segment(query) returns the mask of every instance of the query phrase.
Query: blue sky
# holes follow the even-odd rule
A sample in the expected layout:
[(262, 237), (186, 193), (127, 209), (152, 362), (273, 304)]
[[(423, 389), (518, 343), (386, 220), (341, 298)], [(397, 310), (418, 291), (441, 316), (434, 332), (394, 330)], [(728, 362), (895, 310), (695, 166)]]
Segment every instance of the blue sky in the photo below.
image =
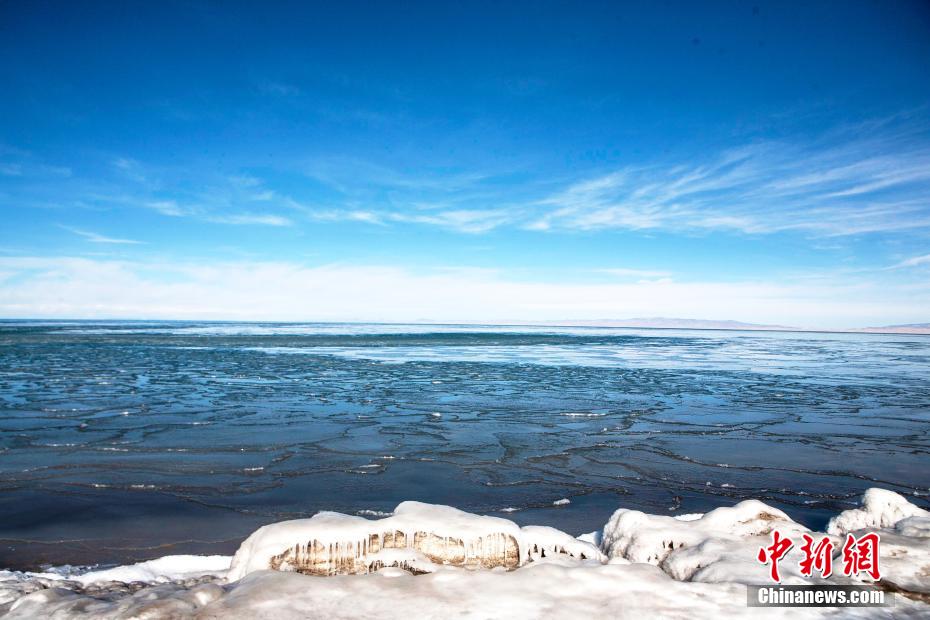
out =
[(823, 2), (465, 3), (48, 3), (0, 2), (0, 317), (189, 318), (328, 320), (529, 320), (677, 316), (825, 327), (930, 322), (930, 9), (926, 3)]

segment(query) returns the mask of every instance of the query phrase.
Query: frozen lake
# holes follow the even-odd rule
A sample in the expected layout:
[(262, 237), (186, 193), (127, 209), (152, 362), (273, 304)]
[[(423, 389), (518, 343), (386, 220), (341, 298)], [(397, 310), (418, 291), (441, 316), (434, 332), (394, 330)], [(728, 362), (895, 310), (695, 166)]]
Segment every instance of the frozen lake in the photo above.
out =
[(827, 518), (851, 506), (867, 487), (878, 486), (899, 492), (925, 508), (930, 505), (930, 337), (868, 334), (397, 325), (2, 321), (0, 329), (0, 568), (34, 568), (42, 564), (125, 563), (177, 553), (231, 553), (258, 525), (327, 510), (375, 516), (408, 499), (452, 505), (470, 512), (501, 515), (521, 523), (548, 524), (573, 534), (599, 529), (618, 506), (665, 514), (698, 512), (753, 497), (784, 509), (808, 525), (822, 528)]

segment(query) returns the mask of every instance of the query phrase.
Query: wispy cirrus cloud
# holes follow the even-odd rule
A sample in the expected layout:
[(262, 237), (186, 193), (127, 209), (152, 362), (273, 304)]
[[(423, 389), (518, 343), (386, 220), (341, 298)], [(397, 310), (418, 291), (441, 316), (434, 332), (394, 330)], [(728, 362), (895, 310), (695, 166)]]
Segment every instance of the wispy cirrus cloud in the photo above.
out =
[(371, 224), (382, 225), (386, 225), (385, 215), (377, 212), (357, 209), (317, 209), (300, 205), (294, 201), (291, 201), (291, 206), (301, 212), (311, 220), (323, 222), (357, 222)]
[(523, 210), (506, 187), (498, 184), (501, 172), (496, 175), (485, 172), (443, 168), (430, 165), (407, 169), (352, 158), (333, 157), (311, 161), (304, 171), (307, 176), (339, 194), (326, 209), (304, 209), (312, 219), (332, 221), (355, 221), (381, 225), (396, 224), (411, 224), (437, 227), (462, 233), (477, 234), (519, 222)]
[(597, 270), (598, 272), (622, 278), (667, 278), (671, 277), (672, 273), (668, 271), (643, 269), (623, 268), (606, 268)]
[(887, 269), (896, 269), (916, 267), (925, 265), (930, 266), (930, 254), (925, 254), (927, 255), (916, 256), (903, 260), (896, 264)]
[(72, 176), (73, 172), (70, 167), (47, 163), (42, 161), (29, 151), (0, 143), (0, 177), (17, 178), (24, 180), (54, 180), (65, 179)]
[[(501, 170), (480, 171), (431, 165), (394, 167), (343, 156), (287, 163), (281, 170), (269, 170), (267, 180), (245, 170), (208, 171), (195, 167), (152, 166), (130, 157), (111, 157), (108, 168), (116, 178), (83, 183), (75, 178), (56, 195), (49, 195), (43, 202), (54, 205), (62, 195), (87, 207), (142, 207), (166, 216), (219, 224), (267, 226), (298, 226), (303, 222), (342, 222), (382, 226), (424, 226), (478, 236), (500, 228), (543, 232), (610, 231), (667, 232), (681, 234), (724, 232), (757, 235), (791, 232), (818, 238), (930, 230), (930, 128), (910, 116), (828, 131), (819, 136), (762, 141), (689, 157), (675, 156), (555, 181), (555, 175)], [(6, 162), (10, 174), (20, 174), (17, 162)], [(47, 191), (30, 185), (31, 200)], [(22, 160), (22, 152), (6, 155)]]
[(276, 215), (262, 214), (241, 213), (239, 214), (211, 216), (205, 218), (209, 221), (222, 224), (243, 225), (286, 226), (291, 226), (294, 222), (288, 218)]
[(800, 231), (815, 235), (836, 236), (930, 228), (930, 143), (921, 135), (874, 136), (865, 138), (842, 134), (829, 136), (803, 148), (788, 142), (766, 142), (730, 149), (709, 157), (700, 163), (669, 163), (629, 167), (577, 182), (537, 202), (538, 215), (524, 226), (533, 230), (596, 230), (607, 229), (693, 231), (727, 230), (753, 234)]
[(540, 189), (553, 187), (553, 180), (538, 176), (515, 182), (500, 171), (496, 174), (426, 167), (405, 170), (353, 159), (337, 158), (315, 161), (305, 173), (341, 194), (318, 219), (434, 226), (475, 235), (506, 226), (538, 231), (591, 231), (610, 230), (692, 232), (728, 231), (756, 235), (793, 231), (817, 238), (930, 229), (930, 130), (912, 115), (904, 114), (827, 131), (821, 135), (752, 142), (695, 157), (671, 157), (582, 177), (541, 195)]
[(391, 213), (386, 216), (390, 221), (423, 224), (449, 229), (460, 232), (476, 234), (486, 232), (514, 221), (514, 213), (506, 209), (450, 209), (424, 213)]
[[(144, 166), (134, 159), (118, 158), (112, 163), (124, 176), (137, 184), (137, 191), (123, 194), (111, 200), (150, 209), (162, 215), (180, 218), (194, 218), (202, 221), (221, 224), (271, 226), (280, 227), (293, 225), (293, 220), (281, 214), (249, 211), (242, 210), (242, 206), (250, 206), (260, 203), (264, 206), (278, 198), (275, 192), (265, 187), (261, 179), (248, 175), (233, 175), (211, 180), (200, 189), (180, 191), (173, 188), (162, 179), (154, 179), (160, 174), (156, 171), (146, 173)], [(182, 199), (154, 197), (167, 193), (181, 194)]]
[(355, 222), (385, 226), (393, 224), (416, 224), (436, 227), (467, 234), (476, 234), (485, 233), (515, 220), (513, 213), (503, 209), (438, 209), (430, 211), (420, 210), (405, 211), (401, 210), (382, 210), (342, 209), (321, 209), (305, 208), (301, 211), (311, 220), (326, 222)]
[(110, 237), (93, 232), (65, 226), (60, 227), (84, 238), (88, 241), (93, 243), (112, 244), (130, 245), (143, 244), (144, 242), (136, 240), (121, 238)]
[(489, 177), (487, 173), (472, 171), (441, 169), (428, 166), (418, 166), (412, 170), (406, 170), (370, 161), (347, 157), (331, 157), (316, 159), (307, 164), (304, 171), (307, 176), (334, 188), (347, 195), (360, 196), (387, 189), (446, 194), (455, 194), (472, 190), (475, 186)]
[(144, 203), (144, 206), (164, 215), (174, 217), (183, 217), (188, 215), (192, 215), (195, 212), (189, 208), (179, 206), (175, 200), (156, 200), (154, 201), (149, 201)]

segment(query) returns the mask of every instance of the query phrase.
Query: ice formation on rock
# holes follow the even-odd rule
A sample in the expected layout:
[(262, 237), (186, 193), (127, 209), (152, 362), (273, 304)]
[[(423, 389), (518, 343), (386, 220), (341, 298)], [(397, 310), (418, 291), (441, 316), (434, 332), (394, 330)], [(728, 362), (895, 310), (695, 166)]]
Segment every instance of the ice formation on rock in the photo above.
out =
[(831, 519), (827, 528), (828, 533), (839, 536), (865, 528), (889, 528), (905, 518), (912, 517), (930, 518), (930, 511), (924, 510), (912, 504), (904, 497), (894, 492), (878, 488), (872, 488), (867, 490), (863, 496), (862, 508), (848, 510)]
[[(792, 520), (782, 511), (755, 500), (748, 500), (731, 507), (722, 507), (703, 514), (692, 514), (676, 517), (653, 515), (621, 509), (615, 512), (605, 527), (602, 537), (602, 547), (609, 557), (621, 557), (630, 561), (655, 564), (676, 580), (716, 583), (733, 583), (756, 584), (768, 582), (768, 569), (755, 560), (759, 547), (769, 544), (771, 534), (776, 529), (784, 536), (798, 540), (808, 529)], [(799, 585), (813, 582), (810, 578), (801, 576), (798, 566), (799, 546), (794, 546), (781, 564), (782, 583)]]
[(650, 515), (636, 510), (619, 509), (612, 515), (602, 534), (602, 548), (609, 557), (623, 557), (633, 562), (642, 562), (660, 565), (673, 551), (688, 547), (694, 547), (708, 540), (737, 540), (752, 536), (768, 536), (776, 527), (786, 534), (800, 534), (808, 530), (790, 519), (784, 512), (755, 500), (746, 500), (733, 507), (719, 508), (702, 515), (688, 515), (686, 519), (667, 516)]
[(291, 571), (314, 575), (341, 575), (370, 573), (386, 567), (402, 568), (414, 573), (432, 572), (434, 565), (449, 565), (471, 569), (516, 568), (527, 562), (563, 554), (572, 558), (600, 560), (603, 554), (595, 547), (552, 528), (533, 526), (521, 528), (511, 521), (496, 517), (474, 515), (450, 507), (403, 501), (390, 516), (376, 520), (330, 512), (321, 512), (311, 518), (272, 524), (259, 529), (244, 542), (234, 557), (228, 579), (235, 580), (257, 570)]
[(850, 533), (857, 535), (870, 531), (876, 531), (880, 537), (881, 560), (884, 576), (882, 582), (887, 588), (930, 603), (930, 512), (912, 504), (903, 496), (883, 489), (871, 488), (864, 494), (861, 508), (845, 511), (830, 520), (827, 529), (829, 533), (840, 536)]
[[(657, 565), (673, 579), (692, 582), (761, 584), (768, 582), (768, 569), (754, 559), (758, 549), (770, 543), (770, 534), (774, 529), (797, 542), (779, 564), (783, 584), (790, 585), (821, 583), (850, 584), (861, 583), (856, 579), (842, 576), (838, 571), (828, 579), (802, 575), (799, 570), (801, 534), (809, 533), (807, 528), (794, 522), (783, 512), (758, 501), (744, 501), (731, 508), (719, 508), (702, 515), (689, 515), (685, 518), (654, 515), (623, 509), (617, 510), (606, 525), (601, 538), (601, 547), (609, 557)], [(930, 513), (908, 502), (906, 498), (892, 492), (875, 488), (865, 492), (862, 509), (844, 511), (830, 522), (827, 533), (834, 546), (834, 563), (838, 565), (845, 534), (851, 532), (877, 531), (881, 537), (880, 553), (883, 577), (878, 586), (917, 600), (925, 600), (930, 592), (930, 518), (923, 516)], [(810, 533), (818, 539), (826, 534)]]

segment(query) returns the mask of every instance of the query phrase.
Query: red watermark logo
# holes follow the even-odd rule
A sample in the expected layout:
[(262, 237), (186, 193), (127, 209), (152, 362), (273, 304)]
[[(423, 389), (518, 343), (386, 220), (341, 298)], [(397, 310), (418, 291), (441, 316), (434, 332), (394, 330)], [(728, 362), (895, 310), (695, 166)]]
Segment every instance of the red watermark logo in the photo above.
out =
[[(857, 538), (849, 533), (842, 548), (842, 572), (844, 576), (853, 577), (864, 573), (877, 582), (881, 577), (879, 563), (879, 548), (880, 538), (878, 534), (873, 532)], [(826, 535), (818, 541), (805, 533), (803, 537), (804, 543), (800, 548), (804, 556), (799, 563), (800, 573), (805, 576), (812, 576), (815, 571), (825, 578), (833, 574), (833, 543)], [(761, 564), (770, 565), (770, 578), (780, 584), (779, 563), (794, 545), (794, 541), (775, 530), (772, 534), (772, 545), (758, 549), (757, 559)]]

